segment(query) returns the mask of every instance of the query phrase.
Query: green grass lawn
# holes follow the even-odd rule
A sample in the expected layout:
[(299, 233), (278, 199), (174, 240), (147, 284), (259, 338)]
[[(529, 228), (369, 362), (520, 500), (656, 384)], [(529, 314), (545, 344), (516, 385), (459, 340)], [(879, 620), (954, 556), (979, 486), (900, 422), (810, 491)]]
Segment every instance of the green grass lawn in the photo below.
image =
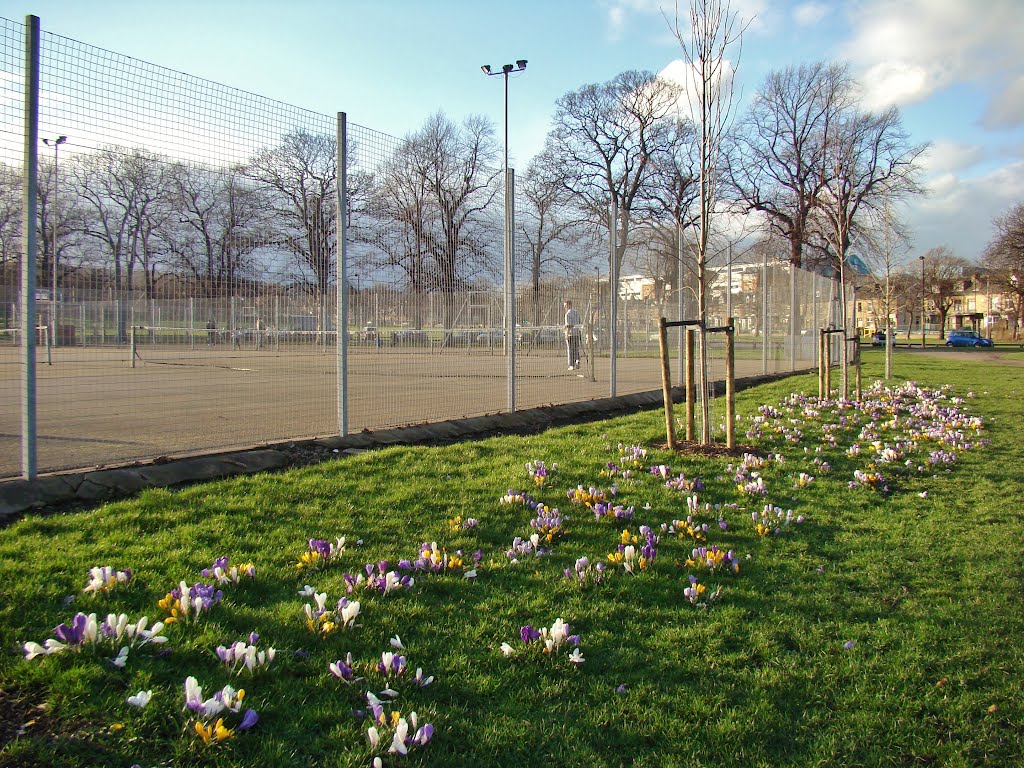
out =
[[(761, 405), (779, 407), (791, 392), (816, 393), (815, 377), (799, 377), (740, 393), (740, 441), (785, 458), (760, 469), (767, 496), (741, 494), (727, 459), (667, 454), (659, 410), (522, 437), (495, 438), (441, 447), (392, 448), (296, 471), (144, 493), (139, 498), (66, 514), (32, 515), (1, 529), (0, 533), (0, 766), (370, 766), (377, 755), (389, 766), (802, 766), (1019, 765), (1024, 753), (1021, 662), (1024, 621), (1019, 476), (1023, 458), (1021, 375), (1017, 367), (896, 354), (894, 384), (953, 385), (937, 406), (983, 417), (985, 445), (958, 451), (955, 464), (929, 463), (939, 444), (925, 437), (910, 444), (905, 424), (890, 430), (884, 407), (868, 416), (834, 404), (801, 403), (765, 426), (763, 439), (742, 438)], [(123, 669), (111, 664), (116, 648), (24, 658), (24, 642), (42, 643), (78, 612), (164, 618), (158, 602), (183, 579), (191, 585), (220, 556), (255, 565), (255, 577), (222, 586), (224, 599), (196, 622), (166, 625), (167, 645), (132, 649)], [(184, 682), (195, 676), (207, 698), (227, 684), (246, 689), (244, 704), (259, 712), (259, 723), (219, 744), (204, 745), (185, 706)], [(707, 543), (735, 551), (740, 573), (709, 573), (686, 563), (695, 545), (672, 521), (687, 518), (686, 493), (668, 487), (648, 469), (659, 464), (704, 483), (696, 524), (708, 524)], [(463, 555), (464, 563), (439, 574), (414, 573), (415, 585), (382, 594), (360, 585), (348, 595), (346, 575), (365, 574), (364, 564), (416, 558), (424, 541)], [(562, 511), (564, 533), (543, 557), (507, 558), (514, 536), (529, 537), (532, 509), (498, 501), (512, 488)], [(362, 605), (354, 627), (319, 636), (308, 631), (304, 607), (315, 598), (298, 594), (307, 583), (325, 595), (328, 609), (344, 596)], [(256, 633), (258, 649), (276, 648), (273, 664), (254, 674), (231, 675), (213, 652)], [(520, 640), (521, 626), (550, 627), (559, 617), (569, 623), (585, 662), (569, 662), (570, 644), (549, 655)], [(623, 528), (643, 544), (642, 525), (658, 537), (655, 559), (631, 576), (606, 558), (620, 545)], [(632, 521), (601, 518), (566, 497), (578, 485), (608, 490), (617, 481), (615, 503), (635, 508)], [(433, 725), (433, 738), (404, 757), (386, 754), (392, 739), (391, 711)], [(751, 516), (768, 502), (805, 519), (779, 535), (758, 536)], [(345, 535), (346, 550), (328, 567), (297, 569), (310, 538), (332, 540)], [(133, 569), (131, 583), (97, 595), (83, 592), (91, 566)], [(379, 696), (389, 686), (379, 748), (370, 749), (367, 690)], [(563, 575), (582, 556), (609, 563), (602, 582), (582, 584)], [(374, 668), (398, 634), (409, 670), (390, 680)], [(885, 477), (889, 493), (849, 483), (873, 462)], [(905, 456), (881, 465), (863, 424)], [(685, 595), (691, 573), (708, 587), (699, 604), (721, 586), (719, 600), (694, 606)], [(559, 466), (540, 487), (526, 475), (527, 461)], [(648, 450), (630, 478), (618, 444)], [(343, 682), (328, 667), (349, 654), (357, 681)], [(125, 700), (140, 691), (153, 691), (148, 707), (132, 708)], [(865, 380), (880, 374), (881, 357), (866, 356)], [(424, 688), (412, 680), (416, 667), (436, 679)], [(455, 517), (478, 519), (476, 527), (453, 527)], [(796, 488), (801, 472), (816, 478)]]

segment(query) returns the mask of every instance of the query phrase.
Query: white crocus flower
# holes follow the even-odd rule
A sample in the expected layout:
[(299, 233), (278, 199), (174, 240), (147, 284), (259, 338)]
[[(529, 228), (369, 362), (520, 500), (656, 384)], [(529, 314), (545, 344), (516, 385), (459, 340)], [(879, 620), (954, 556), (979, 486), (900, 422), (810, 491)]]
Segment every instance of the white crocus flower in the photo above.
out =
[(49, 655), (52, 651), (37, 643), (29, 641), (23, 644), (23, 649), (25, 653), (25, 659), (30, 660), (41, 655)]
[(503, 642), (500, 647), (501, 651), (505, 657), (511, 657), (515, 652), (513, 647), (507, 642)]
[(140, 691), (136, 694), (127, 698), (126, 703), (134, 707), (143, 708), (148, 705), (152, 697), (152, 690), (147, 691)]
[(409, 730), (409, 722), (404, 718), (400, 718), (394, 732), (392, 744), (388, 751), (390, 753), (395, 753), (405, 755), (409, 752), (405, 743)]
[(579, 648), (577, 647), (568, 656), (569, 661), (574, 664), (580, 664), (586, 661), (582, 654)]
[(400, 636), (396, 634), (395, 636), (390, 639), (390, 645), (394, 648), (400, 650), (404, 650), (404, 646), (400, 638)]
[(128, 646), (122, 646), (117, 656), (113, 659), (111, 659), (111, 664), (116, 667), (123, 669), (127, 663), (129, 651)]
[(374, 751), (378, 747), (380, 738), (379, 737), (379, 732), (375, 726), (370, 726), (367, 730), (366, 736), (370, 746)]

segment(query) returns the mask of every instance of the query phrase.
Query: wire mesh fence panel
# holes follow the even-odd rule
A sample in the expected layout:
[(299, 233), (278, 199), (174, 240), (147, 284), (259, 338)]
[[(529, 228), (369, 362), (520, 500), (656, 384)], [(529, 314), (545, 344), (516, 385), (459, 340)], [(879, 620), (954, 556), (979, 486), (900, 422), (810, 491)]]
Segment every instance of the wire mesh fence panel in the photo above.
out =
[[(35, 339), (19, 338), (25, 303), (19, 293), (24, 152), (25, 26), (0, 18), (0, 71), (6, 73), (0, 123), (0, 478), (18, 475), (26, 349), (35, 349), (38, 469), (51, 471), (175, 455), (460, 417), (653, 390), (661, 386), (659, 320), (696, 320), (696, 287), (688, 265), (662, 243), (636, 244), (635, 263), (678, 262), (667, 278), (627, 273), (610, 286), (607, 234), (569, 238), (544, 255), (529, 230), (537, 212), (516, 211), (514, 325), (510, 331), (503, 287), (504, 178), (497, 145), (486, 122), (469, 119), (457, 125), (440, 112), (401, 139), (346, 123), (346, 185), (338, 190), (339, 120), (43, 32), (41, 43), (35, 312)], [(810, 273), (791, 273), (787, 263), (732, 260), (715, 264), (708, 277), (707, 324), (736, 320), (739, 376), (814, 366), (816, 329), (838, 318), (834, 284)], [(673, 383), (683, 383), (683, 331), (673, 327), (668, 337)], [(564, 326), (566, 299), (579, 314), (578, 351), (570, 353)], [(709, 379), (725, 377), (719, 339), (709, 341)], [(338, 201), (344, 200), (345, 248), (339, 250)]]
[[(40, 162), (38, 176), (37, 326), (44, 329), (37, 355), (38, 465), (44, 471), (236, 446), (336, 431), (333, 305), (335, 189), (334, 120), (45, 32), (40, 35)], [(23, 109), (3, 100), (4, 178), (21, 175)], [(1, 345), (3, 435), (18, 435), (6, 414), (18, 415), (10, 370), (21, 362), (14, 345)], [(23, 25), (5, 21), (2, 68), (15, 84), (23, 80)], [(19, 312), (17, 270), (5, 247), (2, 278), (5, 323)], [(0, 476), (18, 471), (1, 459)], [(291, 194), (299, 188), (309, 191), (301, 202)]]

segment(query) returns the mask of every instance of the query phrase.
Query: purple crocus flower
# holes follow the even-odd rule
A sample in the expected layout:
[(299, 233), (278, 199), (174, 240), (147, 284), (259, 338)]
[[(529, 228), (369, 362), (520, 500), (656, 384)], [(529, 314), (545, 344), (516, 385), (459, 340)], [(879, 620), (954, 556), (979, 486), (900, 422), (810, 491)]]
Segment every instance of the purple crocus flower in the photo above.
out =
[(258, 713), (253, 709), (248, 709), (244, 714), (241, 721), (236, 728), (236, 731), (243, 731), (253, 727), (258, 722), (259, 718)]
[(523, 643), (528, 643), (539, 638), (541, 633), (530, 625), (525, 626), (521, 627), (521, 639)]
[(70, 626), (64, 623), (60, 624), (55, 629), (56, 638), (65, 644), (74, 646), (81, 645), (84, 639), (84, 634), (87, 622), (87, 616), (79, 611), (73, 619)]

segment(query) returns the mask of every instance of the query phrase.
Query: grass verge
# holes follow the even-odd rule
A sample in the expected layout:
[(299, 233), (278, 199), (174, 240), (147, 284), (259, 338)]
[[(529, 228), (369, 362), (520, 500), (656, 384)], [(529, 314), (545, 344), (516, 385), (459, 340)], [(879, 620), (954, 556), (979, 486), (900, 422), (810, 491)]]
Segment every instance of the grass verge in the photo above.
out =
[[(0, 531), (0, 751), (0, 766), (56, 765), (317, 766), (392, 764), (613, 766), (1014, 765), (1022, 756), (1022, 585), (1019, 495), (1021, 388), (1015, 367), (906, 355), (896, 355), (897, 374), (931, 388), (947, 384), (966, 401), (951, 407), (984, 417), (986, 446), (958, 451), (955, 464), (928, 456), (941, 447), (924, 439), (913, 446), (886, 431), (884, 407), (864, 422), (836, 404), (797, 403), (763, 438), (743, 440), (786, 459), (758, 468), (767, 496), (741, 494), (727, 460), (670, 455), (653, 447), (664, 440), (660, 411), (519, 437), (496, 438), (442, 447), (389, 449), (303, 470), (144, 493), (139, 498), (70, 514), (26, 518)], [(60, 653), (25, 661), (23, 643), (43, 641), (78, 612), (162, 618), (157, 602), (184, 578), (190, 585), (218, 556), (255, 564), (256, 576), (223, 586), (224, 599), (197, 622), (167, 625), (169, 652), (134, 649), (123, 669), (109, 663), (117, 651)], [(220, 744), (204, 745), (184, 704), (183, 682), (194, 675), (208, 696), (226, 684), (244, 688), (260, 722)], [(681, 532), (688, 496), (649, 472), (657, 464), (704, 484), (699, 501), (723, 506), (696, 514), (693, 524), (708, 524), (707, 542), (735, 552), (740, 573), (706, 573), (686, 563), (698, 543)], [(416, 559), (425, 541), (465, 561), (439, 574), (416, 573), (414, 587), (382, 594), (360, 587), (348, 595), (346, 575), (365, 574), (364, 564)], [(381, 724), (378, 750), (367, 744), (367, 692), (390, 687), (400, 694), (386, 709), (434, 725), (434, 739), (402, 758), (386, 754), (393, 730)], [(522, 490), (563, 513), (564, 536), (554, 536), (550, 554), (511, 564), (506, 554), (516, 536), (529, 537), (534, 509), (498, 501), (507, 489)], [(630, 576), (612, 562), (599, 585), (565, 577), (582, 555), (595, 564), (618, 550), (624, 528), (643, 545), (642, 524), (659, 537), (654, 561)], [(356, 627), (319, 636), (309, 633), (303, 608), (315, 598), (298, 594), (307, 583), (326, 595), (328, 608), (344, 596), (362, 604)], [(213, 652), (253, 633), (278, 652), (269, 670), (231, 676)], [(586, 662), (570, 663), (567, 646), (548, 656), (520, 642), (521, 626), (549, 627), (559, 617), (570, 623)], [(741, 433), (762, 407), (817, 388), (813, 377), (800, 377), (740, 393)], [(863, 424), (911, 459), (884, 466), (889, 493), (849, 483), (874, 460)], [(615, 503), (635, 509), (632, 520), (600, 517), (565, 495), (579, 485), (607, 490), (616, 482)], [(346, 536), (346, 549), (333, 566), (301, 570), (295, 567), (310, 538), (331, 539)], [(759, 536), (750, 517), (767, 503), (806, 518), (780, 535)], [(134, 569), (130, 584), (96, 596), (81, 592), (91, 566)], [(387, 679), (373, 667), (398, 634), (410, 669), (398, 679)], [(701, 607), (685, 597), (692, 574), (712, 591), (721, 586), (721, 599)], [(558, 466), (542, 487), (532, 483), (523, 466), (534, 460)], [(327, 666), (349, 654), (360, 682), (342, 682)], [(632, 476), (622, 446), (646, 450)], [(141, 689), (153, 692), (144, 710), (124, 703)], [(410, 678), (418, 666), (436, 681), (421, 688)], [(867, 377), (880, 374), (879, 361), (868, 356)], [(456, 517), (478, 519), (475, 528), (451, 524)], [(801, 471), (816, 479), (798, 488)]]

